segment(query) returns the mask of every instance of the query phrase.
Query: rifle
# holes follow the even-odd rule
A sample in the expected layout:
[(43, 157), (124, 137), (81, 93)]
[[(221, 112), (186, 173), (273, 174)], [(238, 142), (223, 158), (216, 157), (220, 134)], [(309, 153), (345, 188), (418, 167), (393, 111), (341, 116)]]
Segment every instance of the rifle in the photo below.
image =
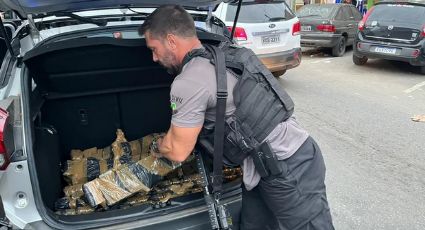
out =
[(231, 217), (228, 213), (225, 206), (224, 206), (219, 203), (220, 195), (219, 193), (210, 194), (209, 189), (209, 183), (202, 156), (200, 152), (196, 152), (196, 158), (198, 171), (201, 176), (202, 185), (204, 188), (204, 198), (207, 205), (210, 221), (212, 229), (217, 230), (231, 230), (232, 224)]

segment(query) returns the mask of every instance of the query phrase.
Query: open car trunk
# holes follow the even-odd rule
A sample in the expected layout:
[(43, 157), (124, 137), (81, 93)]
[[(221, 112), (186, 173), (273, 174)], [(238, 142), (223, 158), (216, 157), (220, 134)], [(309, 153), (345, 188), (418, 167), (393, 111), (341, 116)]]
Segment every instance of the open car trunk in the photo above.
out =
[[(70, 159), (70, 150), (75, 149), (102, 148), (110, 145), (116, 139), (116, 129), (122, 129), (128, 141), (138, 139), (148, 134), (167, 131), (170, 124), (171, 113), (169, 105), (169, 92), (173, 77), (168, 75), (164, 69), (152, 61), (151, 51), (146, 47), (143, 40), (120, 40), (109, 38), (86, 38), (57, 42), (45, 47), (42, 52), (28, 53), (24, 60), (29, 74), (29, 79), (34, 81), (30, 100), (33, 143), (33, 155), (35, 163), (39, 187), (40, 197), (49, 218), (62, 224), (75, 227), (79, 224), (90, 223), (105, 224), (112, 220), (119, 222), (127, 221), (131, 218), (141, 219), (180, 211), (188, 208), (205, 205), (202, 192), (183, 196), (176, 198), (168, 205), (159, 209), (147, 204), (124, 209), (111, 208), (111, 210), (81, 215), (59, 215), (54, 212), (54, 204), (57, 199), (64, 196), (62, 190), (66, 183), (63, 179), (63, 169), (66, 161)], [(240, 195), (240, 179), (226, 184), (224, 197)]]

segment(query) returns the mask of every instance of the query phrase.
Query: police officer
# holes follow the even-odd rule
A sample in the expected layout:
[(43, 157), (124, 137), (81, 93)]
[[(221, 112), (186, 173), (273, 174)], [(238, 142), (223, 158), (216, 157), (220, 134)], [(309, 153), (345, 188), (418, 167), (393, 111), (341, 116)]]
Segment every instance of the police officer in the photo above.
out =
[[(266, 139), (270, 144), (272, 150), (284, 170), (279, 175), (262, 178), (255, 168), (253, 159), (249, 156), (243, 160), (243, 185), (241, 224), (241, 229), (283, 229), (287, 230), (302, 229), (316, 229), (331, 230), (333, 226), (324, 183), (325, 175), (325, 167), (322, 155), (316, 143), (292, 116), (276, 126)], [(167, 69), (169, 73), (176, 76), (171, 86), (170, 96), (172, 112), (171, 124), (167, 133), (163, 138), (158, 140), (158, 147), (161, 155), (173, 161), (182, 162), (190, 155), (205, 124), (205, 120), (214, 121), (217, 89), (215, 70), (209, 59), (201, 57), (195, 57), (183, 66), (183, 60), (190, 51), (204, 47), (197, 37), (193, 19), (182, 7), (174, 5), (167, 5), (157, 9), (148, 17), (140, 28), (139, 33), (145, 36), (147, 47), (152, 50), (153, 60)], [(226, 115), (231, 115), (236, 109), (234, 103), (232, 93), (229, 93), (226, 104)], [(232, 73), (227, 72), (227, 82), (228, 92), (233, 92), (237, 79)]]

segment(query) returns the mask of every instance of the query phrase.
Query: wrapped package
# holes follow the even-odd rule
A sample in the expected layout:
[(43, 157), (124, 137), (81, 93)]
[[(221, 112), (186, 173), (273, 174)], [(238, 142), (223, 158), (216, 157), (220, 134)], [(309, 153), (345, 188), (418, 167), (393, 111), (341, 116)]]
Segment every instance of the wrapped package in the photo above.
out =
[(81, 199), (77, 199), (68, 197), (64, 197), (57, 200), (54, 205), (56, 210), (75, 209), (79, 207), (83, 207), (88, 205)]
[(105, 204), (109, 206), (113, 205), (131, 195), (141, 191), (146, 192), (150, 191), (151, 185), (161, 178), (151, 173), (145, 168), (137, 163), (132, 163), (130, 164), (124, 164), (115, 169), (110, 170), (100, 176), (96, 179), (83, 185), (83, 190), (88, 203), (93, 207), (100, 205), (104, 206)]
[(96, 178), (101, 174), (107, 171), (109, 167), (108, 166), (107, 160), (90, 157), (91, 158), (83, 158), (75, 160), (68, 160), (66, 165), (67, 170), (63, 174), (66, 181), (71, 185), (83, 184), (84, 183), (92, 180)]
[(83, 188), (83, 184), (75, 184), (77, 185), (72, 185), (64, 187), (63, 191), (66, 197), (68, 197), (76, 199), (82, 197), (84, 195)]
[(79, 207), (75, 209), (71, 209), (59, 210), (55, 213), (57, 214), (62, 215), (78, 215), (87, 214), (91, 213), (95, 211), (96, 210), (89, 206), (82, 206), (84, 207)]
[(107, 147), (102, 149), (92, 148), (83, 151), (79, 150), (71, 150), (71, 156), (72, 160), (68, 160), (66, 170), (63, 175), (68, 183), (72, 185), (81, 184), (96, 179), (100, 175), (110, 169), (118, 166), (122, 164), (126, 164), (139, 161), (141, 158), (143, 139), (127, 142), (122, 131), (118, 128), (117, 133), (117, 137), (115, 141), (112, 145), (112, 147)]

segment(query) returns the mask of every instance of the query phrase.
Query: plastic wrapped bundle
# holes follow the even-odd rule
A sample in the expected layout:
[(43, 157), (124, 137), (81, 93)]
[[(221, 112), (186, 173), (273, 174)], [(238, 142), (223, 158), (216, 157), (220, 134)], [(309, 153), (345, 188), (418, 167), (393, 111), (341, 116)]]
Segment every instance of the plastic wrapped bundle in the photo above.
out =
[(78, 184), (74, 185), (66, 186), (63, 190), (64, 193), (66, 197), (68, 197), (76, 199), (82, 197), (84, 195), (83, 188), (82, 189), (83, 184)]
[(84, 207), (79, 207), (75, 209), (69, 209), (59, 210), (55, 213), (57, 214), (62, 215), (78, 215), (87, 214), (91, 213), (95, 211), (96, 210), (89, 206), (82, 206)]
[(121, 130), (117, 130), (117, 138), (111, 147), (107, 147), (103, 149), (92, 148), (83, 151), (79, 150), (72, 150), (71, 152), (72, 160), (67, 161), (67, 165), (66, 170), (63, 175), (68, 183), (72, 185), (81, 184), (95, 179), (108, 170), (112, 168), (117, 167), (122, 164), (127, 164), (139, 161), (142, 151), (143, 139), (127, 142)]
[(108, 165), (106, 160), (102, 159), (98, 159), (92, 157), (88, 158), (84, 158), (75, 160), (71, 160), (67, 161), (67, 169), (64, 173), (65, 180), (71, 185), (82, 184), (86, 182), (96, 178), (101, 174), (108, 170)]
[(83, 207), (88, 205), (81, 199), (76, 199), (68, 197), (64, 197), (59, 199), (55, 202), (55, 209), (58, 210), (75, 209), (79, 207)]
[(83, 185), (83, 189), (86, 199), (90, 205), (90, 206), (95, 207), (99, 205), (103, 206), (107, 205), (110, 206), (140, 191), (146, 192), (150, 191), (152, 184), (157, 182), (161, 178), (151, 173), (145, 168), (137, 163), (121, 165), (118, 169), (112, 169), (101, 175), (96, 179)]

